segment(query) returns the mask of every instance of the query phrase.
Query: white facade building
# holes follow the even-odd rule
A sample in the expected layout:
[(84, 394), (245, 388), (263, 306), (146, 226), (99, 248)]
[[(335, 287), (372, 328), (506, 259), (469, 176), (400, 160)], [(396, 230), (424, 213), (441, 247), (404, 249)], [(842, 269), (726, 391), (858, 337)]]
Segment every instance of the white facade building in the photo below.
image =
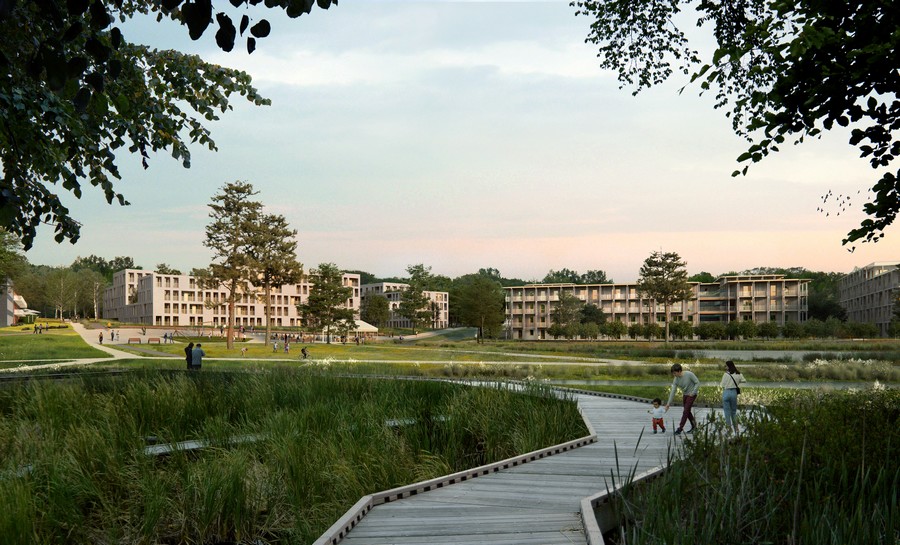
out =
[(2, 304), (0, 304), (0, 327), (7, 327), (20, 324), (22, 320), (39, 314), (38, 312), (28, 309), (27, 304), (23, 297), (15, 292), (12, 280), (7, 279), (6, 281), (0, 284), (0, 298), (2, 298)]
[[(201, 289), (195, 276), (162, 274), (156, 272), (133, 269), (125, 269), (114, 274), (112, 285), (104, 293), (103, 319), (157, 326), (184, 327), (204, 325), (209, 326), (227, 325), (227, 289)], [(271, 289), (271, 325), (278, 327), (300, 327), (302, 323), (296, 306), (306, 302), (316, 276), (304, 276), (299, 283)], [(262, 290), (251, 288), (249, 293), (240, 294), (235, 305), (235, 326), (265, 326), (265, 308)], [(345, 306), (352, 309), (358, 317), (360, 298), (360, 275), (345, 273), (342, 279), (343, 285), (352, 288), (352, 293)]]
[[(409, 284), (392, 282), (380, 282), (362, 285), (361, 290), (363, 299), (370, 294), (383, 296), (389, 301), (390, 316), (385, 326), (393, 328), (413, 328), (411, 321), (399, 315), (399, 307), (403, 297), (403, 292), (409, 288)], [(449, 292), (423, 291), (428, 300), (428, 307), (421, 310), (428, 310), (432, 316), (430, 324), (433, 329), (441, 329), (449, 327)]]
[(855, 269), (841, 280), (839, 288), (839, 302), (846, 312), (848, 321), (860, 323), (873, 323), (878, 327), (881, 335), (887, 335), (894, 311), (894, 307), (900, 288), (900, 261), (896, 262), (878, 262), (870, 264), (864, 267)]

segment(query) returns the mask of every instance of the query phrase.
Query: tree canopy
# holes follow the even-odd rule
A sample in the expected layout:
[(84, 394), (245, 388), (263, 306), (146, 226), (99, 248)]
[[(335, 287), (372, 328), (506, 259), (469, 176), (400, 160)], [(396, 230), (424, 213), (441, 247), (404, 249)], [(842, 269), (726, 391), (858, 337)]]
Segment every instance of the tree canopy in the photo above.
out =
[[(100, 188), (108, 203), (128, 204), (113, 182), (120, 178), (116, 155), (121, 149), (139, 155), (146, 169), (151, 151), (167, 150), (186, 167), (190, 167), (190, 143), (198, 143), (212, 150), (217, 148), (203, 122), (216, 120), (219, 114), (231, 109), (230, 96), (239, 95), (256, 105), (269, 104), (252, 86), (248, 74), (206, 62), (197, 56), (130, 43), (124, 35), (122, 23), (136, 16), (151, 15), (185, 25), (191, 38), (197, 41), (211, 25), (218, 28), (215, 39), (220, 48), (230, 52), (239, 33), (246, 38), (247, 49), (252, 53), (258, 39), (269, 35), (270, 23), (243, 9), (237, 28), (229, 12), (258, 5), (262, 0), (231, 0), (214, 6), (212, 0), (161, 0), (149, 2), (133, 0), (66, 0), (16, 1), (0, 1), (0, 25), (4, 32), (0, 48), (0, 226), (19, 237), (26, 251), (31, 247), (40, 223), (53, 225), (57, 242), (79, 240), (80, 225), (51, 186), (59, 186), (80, 199), (84, 184)], [(264, 7), (283, 9), (291, 18), (310, 12), (314, 3), (325, 9), (337, 0), (265, 0)]]
[(227, 290), (228, 294), (225, 301), (228, 307), (226, 346), (233, 349), (233, 335), (236, 300), (240, 294), (249, 292), (251, 282), (255, 280), (250, 253), (255, 242), (254, 233), (267, 227), (260, 222), (262, 204), (250, 199), (258, 193), (250, 183), (237, 181), (225, 184), (209, 205), (211, 222), (206, 226), (206, 238), (202, 244), (213, 252), (212, 263), (198, 278), (201, 286), (206, 289), (216, 289), (220, 287)]
[(381, 294), (369, 293), (362, 298), (360, 311), (361, 319), (366, 322), (381, 328), (388, 320), (390, 316), (390, 304), (387, 298)]
[[(677, 72), (690, 76), (690, 82), (699, 82), (700, 92), (715, 92), (715, 108), (725, 108), (735, 131), (751, 143), (737, 161), (749, 164), (760, 161), (788, 140), (798, 144), (836, 126), (851, 127), (849, 140), (881, 175), (870, 190), (869, 202), (861, 207), (868, 217), (842, 241), (878, 241), (900, 211), (900, 172), (889, 168), (900, 152), (900, 102), (897, 97), (900, 86), (897, 51), (900, 46), (900, 4), (892, 0), (852, 2), (757, 0), (730, 2), (674, 0), (668, 1), (578, 0), (571, 2), (577, 14), (594, 18), (587, 41), (598, 45), (602, 68), (616, 71), (621, 84), (635, 87), (635, 93), (664, 81)], [(716, 46), (710, 58), (702, 59), (678, 24), (687, 20), (683, 12), (696, 12), (696, 25), (711, 27)], [(834, 197), (840, 206), (847, 205), (847, 197), (826, 193), (825, 200)], [(733, 172), (733, 176), (747, 174), (748, 166)]]
[(0, 229), (0, 283), (5, 282), (9, 278), (18, 276), (24, 269), (27, 263), (20, 251), (21, 245), (16, 237), (4, 230)]
[(298, 282), (302, 278), (303, 266), (297, 259), (297, 231), (291, 228), (283, 215), (265, 214), (260, 217), (258, 226), (250, 231), (250, 243), (247, 249), (250, 272), (254, 285), (262, 287), (261, 297), (265, 306), (266, 328), (264, 344), (268, 345), (271, 336), (272, 300), (271, 289)]
[(653, 299), (656, 303), (664, 305), (665, 321), (665, 341), (669, 341), (669, 310), (672, 304), (690, 299), (693, 295), (693, 291), (687, 280), (686, 264), (676, 252), (670, 252), (654, 251), (645, 261), (640, 270), (640, 277), (637, 285), (639, 293), (646, 297)]
[(324, 263), (312, 271), (313, 284), (306, 302), (297, 306), (307, 328), (316, 333), (325, 332), (326, 340), (330, 345), (332, 328), (347, 329), (354, 319), (354, 310), (346, 306), (346, 302), (353, 294), (353, 288), (343, 285), (343, 273), (334, 263)]
[(564, 268), (557, 271), (551, 269), (544, 278), (542, 283), (562, 283), (585, 284), (601, 284), (614, 283), (608, 278), (604, 270), (588, 270), (586, 273), (582, 274), (577, 271)]
[(181, 275), (182, 273), (181, 271), (163, 262), (156, 265), (155, 272), (160, 274), (177, 275)]
[(503, 290), (499, 283), (494, 277), (480, 274), (469, 276), (459, 289), (458, 296), (461, 300), (454, 302), (460, 307), (459, 318), (463, 325), (479, 328), (479, 342), (483, 342), (484, 337), (499, 337), (505, 318), (505, 302)]
[(398, 314), (411, 322), (414, 332), (425, 327), (431, 319), (432, 315), (428, 304), (429, 300), (424, 292), (427, 288), (431, 277), (431, 266), (427, 267), (421, 264), (407, 266), (407, 271), (410, 276), (408, 282), (408, 287), (403, 290), (402, 298), (397, 309)]

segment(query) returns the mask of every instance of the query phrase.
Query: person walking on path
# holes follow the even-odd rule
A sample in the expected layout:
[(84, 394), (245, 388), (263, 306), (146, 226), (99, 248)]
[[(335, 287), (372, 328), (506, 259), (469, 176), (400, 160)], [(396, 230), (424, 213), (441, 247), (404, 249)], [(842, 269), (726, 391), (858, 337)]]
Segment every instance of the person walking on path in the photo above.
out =
[(723, 388), (722, 398), (723, 410), (727, 429), (729, 433), (733, 430), (736, 435), (739, 431), (737, 420), (738, 396), (740, 392), (740, 385), (746, 382), (743, 376), (737, 369), (733, 361), (730, 360), (725, 363), (726, 370), (719, 385)]
[(681, 389), (683, 394), (683, 412), (678, 427), (673, 434), (678, 435), (682, 433), (686, 421), (690, 421), (691, 427), (687, 432), (691, 434), (696, 426), (696, 421), (692, 411), (692, 407), (698, 395), (699, 391), (700, 382), (696, 375), (690, 371), (683, 371), (681, 364), (672, 364), (671, 371), (674, 377), (668, 400), (665, 406), (665, 410), (668, 411), (672, 403), (677, 389)]
[(652, 417), (652, 424), (653, 434), (657, 434), (657, 427), (661, 428), (662, 433), (666, 432), (664, 417), (666, 411), (664, 407), (661, 406), (661, 399), (657, 398), (652, 400), (652, 408), (648, 412)]
[(103, 334), (102, 330), (99, 334), (99, 344), (102, 345), (103, 343)]
[(186, 357), (187, 369), (190, 370), (192, 369), (192, 359), (193, 345), (191, 341), (184, 349), (185, 355)]
[(207, 354), (202, 350), (200, 342), (193, 347), (192, 353), (192, 367), (196, 370), (200, 370), (202, 365), (202, 358)]

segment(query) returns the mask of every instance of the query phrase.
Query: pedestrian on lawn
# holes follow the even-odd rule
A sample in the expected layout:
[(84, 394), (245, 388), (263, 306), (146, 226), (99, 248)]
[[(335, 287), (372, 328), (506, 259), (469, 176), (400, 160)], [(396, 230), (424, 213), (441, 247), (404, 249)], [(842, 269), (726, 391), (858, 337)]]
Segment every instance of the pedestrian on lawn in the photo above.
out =
[(193, 370), (200, 370), (202, 365), (202, 358), (206, 355), (202, 348), (200, 342), (193, 347), (192, 353), (192, 357), (191, 362)]
[(184, 351), (186, 356), (187, 369), (192, 371), (192, 356), (194, 344), (191, 342), (185, 347)]

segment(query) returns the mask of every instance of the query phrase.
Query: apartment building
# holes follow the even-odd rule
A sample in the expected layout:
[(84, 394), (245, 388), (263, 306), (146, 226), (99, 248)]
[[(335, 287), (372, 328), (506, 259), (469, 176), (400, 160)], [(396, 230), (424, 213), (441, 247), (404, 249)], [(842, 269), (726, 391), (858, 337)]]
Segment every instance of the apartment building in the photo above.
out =
[[(413, 328), (411, 321), (399, 314), (399, 307), (405, 290), (409, 288), (409, 284), (392, 282), (380, 282), (362, 285), (361, 290), (363, 299), (370, 294), (383, 296), (389, 301), (390, 316), (386, 326), (393, 328)], [(426, 309), (432, 314), (431, 326), (434, 329), (441, 329), (449, 327), (449, 292), (423, 291), (429, 302)]]
[[(774, 322), (780, 325), (791, 321), (805, 322), (808, 311), (808, 279), (786, 279), (783, 274), (722, 276), (712, 283), (691, 283), (693, 298), (669, 308), (670, 322), (682, 320), (691, 322), (695, 326), (705, 322), (729, 322), (735, 320), (753, 320), (759, 323)], [(666, 319), (664, 306), (642, 296), (635, 282), (622, 284), (531, 284), (523, 286), (506, 287), (506, 316), (511, 339), (534, 340), (550, 338), (546, 331), (552, 324), (552, 314), (562, 292), (570, 293), (585, 303), (595, 305), (602, 309), (608, 320), (618, 320), (629, 325), (634, 323), (647, 324), (656, 322), (662, 325)]]
[(2, 298), (2, 303), (0, 303), (0, 327), (6, 327), (20, 324), (24, 320), (28, 320), (40, 313), (27, 308), (27, 304), (23, 297), (15, 292), (13, 284), (11, 280), (7, 279), (6, 281), (0, 284), (0, 298)]
[[(114, 274), (112, 284), (104, 293), (103, 319), (157, 326), (183, 327), (204, 325), (209, 326), (227, 325), (227, 289), (204, 289), (200, 287), (196, 278), (190, 275), (174, 275), (134, 269), (125, 269)], [(271, 325), (283, 327), (298, 327), (303, 325), (296, 306), (306, 302), (316, 276), (304, 275), (299, 283), (271, 289)], [(265, 307), (262, 290), (251, 287), (248, 293), (240, 294), (235, 305), (235, 326), (265, 326)], [(345, 273), (342, 278), (343, 285), (352, 288), (352, 295), (344, 304), (358, 315), (360, 298), (360, 275)]]
[(881, 335), (888, 335), (889, 326), (894, 314), (894, 306), (900, 293), (900, 261), (893, 262), (875, 262), (861, 268), (856, 268), (842, 279), (839, 286), (839, 302), (846, 312), (848, 321), (862, 323), (873, 323), (879, 328)]

